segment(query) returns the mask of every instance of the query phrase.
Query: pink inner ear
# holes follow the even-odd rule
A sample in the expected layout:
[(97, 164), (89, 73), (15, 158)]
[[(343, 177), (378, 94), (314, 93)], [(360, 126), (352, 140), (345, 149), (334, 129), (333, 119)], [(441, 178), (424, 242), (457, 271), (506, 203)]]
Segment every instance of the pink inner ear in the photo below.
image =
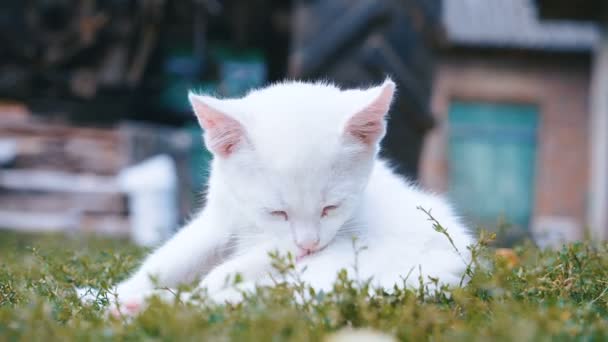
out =
[(211, 107), (195, 96), (190, 97), (196, 115), (201, 126), (204, 130), (204, 136), (205, 142), (210, 151), (223, 157), (229, 156), (235, 149), (242, 140), (244, 135), (244, 131), (242, 125), (236, 120)]
[(369, 145), (373, 144), (379, 136), (383, 133), (384, 129), (384, 125), (380, 122), (367, 117), (374, 115), (364, 111), (359, 113), (349, 121), (349, 125), (347, 127), (347, 131), (353, 136), (362, 142)]
[(386, 81), (381, 90), (377, 98), (365, 108), (350, 118), (345, 129), (348, 133), (367, 145), (374, 145), (384, 133), (385, 129), (385, 122), (384, 118), (390, 107), (394, 92), (395, 84), (391, 81)]
[(229, 156), (240, 142), (243, 135), (243, 132), (240, 124), (233, 119), (229, 119), (224, 121), (223, 120), (218, 123), (211, 124), (210, 127), (205, 129), (205, 142), (210, 150), (224, 157)]

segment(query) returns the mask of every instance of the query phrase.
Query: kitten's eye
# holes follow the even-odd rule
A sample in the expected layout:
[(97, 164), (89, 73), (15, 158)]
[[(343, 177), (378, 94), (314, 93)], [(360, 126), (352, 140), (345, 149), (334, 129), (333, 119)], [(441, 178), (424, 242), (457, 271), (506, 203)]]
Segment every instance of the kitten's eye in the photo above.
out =
[(277, 210), (278, 211), (271, 211), (270, 214), (271, 215), (275, 217), (284, 219), (286, 222), (288, 219), (288, 215), (285, 211), (281, 211)]
[(334, 205), (330, 205), (323, 208), (321, 215), (321, 217), (325, 217), (332, 211), (336, 209), (337, 209), (338, 206)]

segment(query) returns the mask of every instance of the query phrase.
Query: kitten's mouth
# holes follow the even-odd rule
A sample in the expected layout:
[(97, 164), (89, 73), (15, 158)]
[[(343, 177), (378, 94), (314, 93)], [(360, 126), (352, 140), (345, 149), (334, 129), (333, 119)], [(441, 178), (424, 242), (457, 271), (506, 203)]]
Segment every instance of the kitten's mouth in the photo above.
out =
[(296, 257), (296, 262), (298, 262), (300, 261), (304, 258), (311, 255), (316, 253), (320, 251), (322, 249), (310, 250), (300, 249)]

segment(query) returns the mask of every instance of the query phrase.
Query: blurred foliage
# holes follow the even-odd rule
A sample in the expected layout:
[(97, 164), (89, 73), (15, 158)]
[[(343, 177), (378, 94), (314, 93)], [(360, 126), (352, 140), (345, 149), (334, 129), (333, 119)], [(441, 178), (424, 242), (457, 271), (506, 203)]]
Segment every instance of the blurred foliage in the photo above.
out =
[[(125, 277), (146, 252), (122, 241), (55, 235), (48, 236), (1, 233), (0, 238), (0, 340), (167, 340), (319, 341), (344, 328), (362, 328), (380, 331), (405, 341), (439, 340), (462, 341), (512, 340), (523, 341), (577, 340), (598, 341), (608, 339), (608, 256), (606, 247), (580, 243), (569, 245), (554, 251), (542, 251), (529, 244), (496, 251), (486, 246), (491, 237), (483, 236), (475, 248), (476, 266), (469, 282), (461, 288), (430, 291), (427, 287), (415, 291), (396, 286), (393, 291), (373, 290), (367, 283), (353, 280), (344, 270), (330, 293), (315, 293), (302, 284), (288, 285), (282, 281), (294, 275), (289, 260), (277, 260), (276, 265), (285, 277), (273, 288), (261, 288), (239, 305), (212, 305), (205, 301), (165, 303), (152, 299), (147, 309), (132, 321), (106, 317), (102, 308), (106, 300), (102, 294), (94, 304), (82, 305), (74, 290), (74, 286), (90, 286), (106, 290), (114, 283)], [(309, 299), (293, 301), (293, 297)]]

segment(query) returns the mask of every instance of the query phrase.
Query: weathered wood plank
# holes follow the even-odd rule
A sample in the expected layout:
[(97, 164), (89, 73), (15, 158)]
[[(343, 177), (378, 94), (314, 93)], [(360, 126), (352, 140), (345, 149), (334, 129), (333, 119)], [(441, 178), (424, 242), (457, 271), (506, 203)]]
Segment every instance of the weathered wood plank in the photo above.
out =
[(119, 193), (120, 189), (115, 178), (115, 177), (100, 176), (91, 174), (76, 174), (58, 171), (42, 170), (10, 170), (0, 170), (0, 187), (12, 190), (62, 192), (93, 193)]
[(130, 224), (127, 217), (114, 215), (105, 215), (85, 214), (81, 216), (78, 228), (80, 232), (92, 233), (110, 236), (125, 237), (130, 235)]
[(4, 138), (13, 140), (18, 147), (16, 158), (12, 163), (13, 167), (20, 168), (42, 168), (76, 172), (90, 172), (107, 175), (116, 173), (122, 168), (128, 164), (128, 156), (125, 152), (125, 136), (117, 129), (100, 129), (76, 127), (46, 122), (42, 120), (17, 120), (5, 119), (0, 116), (0, 135)]
[(101, 128), (95, 128), (75, 126), (66, 124), (57, 123), (35, 118), (31, 118), (26, 120), (6, 118), (0, 115), (0, 132), (19, 134), (42, 136), (47, 136), (70, 137), (77, 136), (85, 138), (97, 139), (103, 141), (113, 140), (118, 141), (121, 137), (119, 132), (115, 127)]
[(36, 191), (20, 191), (4, 190), (0, 192), (0, 207), (3, 210), (16, 210), (46, 212), (66, 212), (72, 210), (77, 210), (88, 213), (127, 214), (126, 200), (125, 195), (117, 193), (75, 193), (55, 192), (51, 193)]

